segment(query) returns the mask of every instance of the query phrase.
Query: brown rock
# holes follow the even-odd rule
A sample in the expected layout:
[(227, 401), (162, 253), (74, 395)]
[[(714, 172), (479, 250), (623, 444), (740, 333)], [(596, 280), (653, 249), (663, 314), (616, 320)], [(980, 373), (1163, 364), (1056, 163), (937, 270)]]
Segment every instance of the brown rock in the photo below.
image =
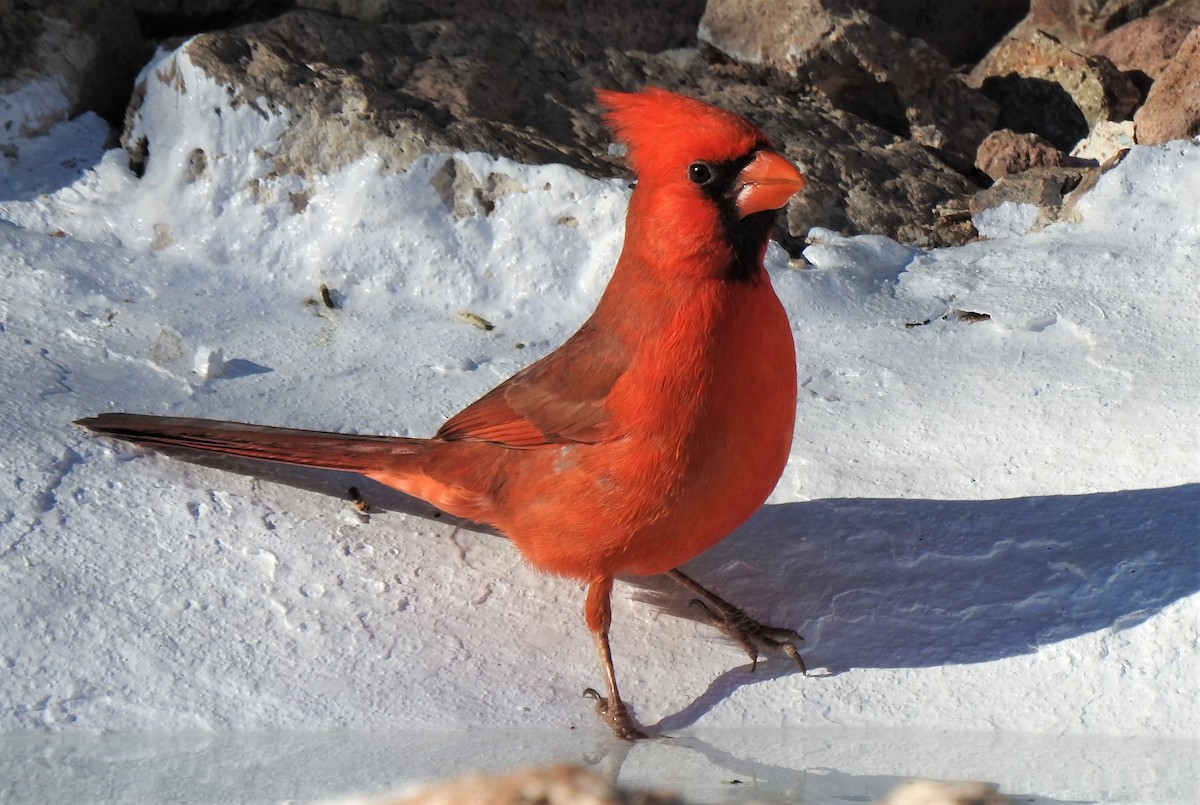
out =
[(1000, 104), (999, 126), (1039, 134), (1064, 151), (1068, 151), (1087, 134), (1093, 124), (1101, 120), (1124, 120), (1130, 117), (1141, 97), (1136, 86), (1105, 57), (1081, 55), (1048, 35), (1036, 31), (1025, 38), (1006, 38), (970, 73), (969, 82)]
[(1191, 30), (1195, 27), (1194, 23), (1157, 14), (1132, 21), (1108, 33), (1091, 43), (1085, 51), (1090, 55), (1107, 57), (1119, 69), (1127, 73), (1135, 73), (1134, 78), (1144, 90), (1148, 90), (1150, 82), (1158, 79)]
[(1200, 135), (1200, 27), (1196, 27), (1187, 37), (1151, 89), (1144, 104), (1134, 117), (1136, 140), (1141, 144), (1159, 143), (1177, 139), (1185, 139)]
[(1028, 13), (1011, 31), (1009, 38), (1025, 39), (1039, 31), (1052, 37), (1073, 49), (1087, 51), (1090, 44), (1110, 32), (1137, 19), (1152, 17), (1181, 20), (1193, 24), (1200, 23), (1200, 0), (1031, 0)]
[(1056, 38), (1069, 47), (1080, 49), (1101, 36), (1133, 20), (1145, 16), (1151, 9), (1172, 4), (1166, 0), (1031, 0), (1029, 15), (1017, 28), (1024, 33), (1039, 30)]
[(1067, 163), (1068, 156), (1037, 134), (1015, 132), (1009, 129), (1001, 129), (988, 136), (980, 146), (976, 159), (976, 167), (996, 181), (1007, 174), (1019, 173), (1034, 167), (1059, 167)]
[(829, 97), (833, 104), (908, 140), (969, 159), (994, 124), (996, 109), (986, 98), (968, 88), (942, 55), (920, 39), (909, 39), (870, 13), (830, 0), (709, 0), (697, 34), (702, 41), (741, 63), (766, 67), (811, 83)]

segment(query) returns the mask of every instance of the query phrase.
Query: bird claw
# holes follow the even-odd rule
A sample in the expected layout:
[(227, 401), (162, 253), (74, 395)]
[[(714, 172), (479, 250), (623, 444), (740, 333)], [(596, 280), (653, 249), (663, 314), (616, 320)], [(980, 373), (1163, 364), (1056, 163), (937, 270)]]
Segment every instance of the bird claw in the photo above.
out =
[(636, 727), (625, 706), (624, 702), (618, 698), (611, 707), (608, 699), (602, 696), (594, 688), (588, 688), (583, 691), (583, 697), (595, 699), (595, 711), (608, 725), (618, 738), (629, 742), (648, 738), (648, 735)]
[(751, 672), (756, 670), (761, 650), (780, 650), (795, 662), (802, 674), (807, 674), (807, 668), (795, 644), (804, 640), (794, 629), (766, 625), (750, 617), (737, 607), (723, 601), (707, 603), (700, 599), (693, 599), (692, 605), (698, 605), (704, 612), (708, 623), (734, 640), (745, 650), (751, 661)]

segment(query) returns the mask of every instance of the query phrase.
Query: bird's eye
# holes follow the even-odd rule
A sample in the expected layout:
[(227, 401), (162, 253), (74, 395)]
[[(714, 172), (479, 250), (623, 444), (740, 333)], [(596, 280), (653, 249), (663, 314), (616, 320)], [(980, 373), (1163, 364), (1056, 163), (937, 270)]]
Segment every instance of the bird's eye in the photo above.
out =
[(698, 161), (691, 164), (688, 169), (688, 175), (690, 180), (697, 185), (704, 186), (713, 180), (713, 172), (709, 164), (702, 161)]

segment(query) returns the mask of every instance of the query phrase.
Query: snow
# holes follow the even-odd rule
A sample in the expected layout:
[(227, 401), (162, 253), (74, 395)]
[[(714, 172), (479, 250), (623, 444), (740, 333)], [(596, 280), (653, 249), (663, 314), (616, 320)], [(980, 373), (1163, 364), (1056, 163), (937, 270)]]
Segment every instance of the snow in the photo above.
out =
[[(883, 238), (813, 230), (804, 268), (771, 249), (771, 277), (794, 323), (801, 387), (793, 457), (769, 503), (746, 526), (688, 566), (690, 573), (766, 621), (798, 628), (811, 675), (799, 676), (779, 657), (750, 668), (663, 580), (632, 579), (615, 593), (613, 644), (622, 687), (641, 722), (676, 739), (639, 744), (621, 759), (579, 691), (601, 682), (576, 583), (537, 574), (503, 539), (471, 531), (372, 483), (338, 473), (187, 463), (94, 437), (69, 423), (109, 409), (208, 417), (352, 432), (429, 436), (448, 416), (565, 339), (591, 311), (619, 251), (627, 187), (557, 166), (528, 167), (479, 153), (424, 158), (403, 174), (386, 174), (369, 154), (333, 175), (273, 175), (270, 157), (290, 119), (264, 105), (231, 105), (228, 93), (177, 53), (160, 53), (146, 71), (148, 95), (136, 127), (151, 155), (140, 180), (92, 114), (10, 141), (0, 165), (0, 439), (0, 776), (13, 800), (278, 800), (362, 792), (463, 770), (605, 754), (627, 783), (672, 787), (705, 799), (877, 796), (906, 775), (990, 779), (1012, 794), (1104, 802), (1189, 802), (1200, 774), (1200, 289), (1200, 148), (1195, 142), (1136, 148), (1077, 206), (1081, 220), (1028, 233), (1028, 210), (999, 210), (984, 224), (990, 240), (924, 253)], [(443, 181), (451, 168), (499, 191), (490, 212)], [(374, 511), (361, 517), (346, 498), (355, 484)], [(0, 108), (18, 118), (24, 96), (8, 95)]]

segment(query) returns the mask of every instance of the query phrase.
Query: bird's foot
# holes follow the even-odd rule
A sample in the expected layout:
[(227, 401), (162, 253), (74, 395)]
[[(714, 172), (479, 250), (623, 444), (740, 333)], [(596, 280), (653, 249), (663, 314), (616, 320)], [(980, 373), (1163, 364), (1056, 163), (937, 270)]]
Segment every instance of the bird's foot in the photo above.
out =
[(596, 712), (613, 731), (616, 737), (630, 742), (650, 737), (635, 725), (626, 708), (624, 702), (617, 698), (611, 702), (592, 688), (588, 688), (583, 691), (583, 697), (594, 699)]
[(733, 639), (745, 650), (752, 662), (752, 671), (756, 669), (761, 650), (781, 651), (795, 662), (803, 675), (808, 671), (796, 645), (804, 638), (793, 629), (766, 625), (750, 617), (739, 608), (714, 596), (708, 601), (693, 599), (692, 604), (698, 606), (704, 611), (708, 623)]

